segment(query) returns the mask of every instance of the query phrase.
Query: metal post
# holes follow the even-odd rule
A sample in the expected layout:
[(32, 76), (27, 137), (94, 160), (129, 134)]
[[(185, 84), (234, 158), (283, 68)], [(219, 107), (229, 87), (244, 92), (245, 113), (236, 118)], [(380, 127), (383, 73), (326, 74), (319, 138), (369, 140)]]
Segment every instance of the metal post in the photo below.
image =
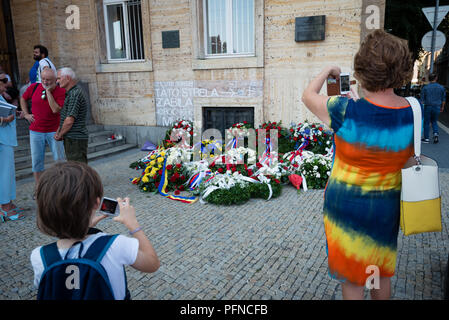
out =
[(436, 3), (434, 17), (434, 23), (432, 36), (431, 51), (431, 59), (430, 70), (430, 74), (432, 74), (434, 69), (434, 59), (435, 47), (435, 43), (437, 27), (437, 22), (439, 6), (439, 0), (436, 0)]

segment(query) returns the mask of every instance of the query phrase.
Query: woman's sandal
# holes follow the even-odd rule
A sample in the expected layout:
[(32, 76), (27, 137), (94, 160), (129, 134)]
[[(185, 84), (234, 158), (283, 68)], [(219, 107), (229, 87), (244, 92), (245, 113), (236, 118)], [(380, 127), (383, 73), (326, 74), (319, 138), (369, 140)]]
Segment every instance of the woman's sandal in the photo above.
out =
[[(15, 208), (8, 211), (7, 211), (0, 209), (1, 210), (2, 218), (3, 222), (6, 222), (8, 220), (13, 221), (20, 220), (25, 218), (25, 216), (20, 212), (24, 211), (18, 208)], [(16, 212), (16, 214), (11, 214), (12, 212)]]
[(4, 210), (0, 209), (0, 222), (6, 222), (6, 218), (7, 214)]

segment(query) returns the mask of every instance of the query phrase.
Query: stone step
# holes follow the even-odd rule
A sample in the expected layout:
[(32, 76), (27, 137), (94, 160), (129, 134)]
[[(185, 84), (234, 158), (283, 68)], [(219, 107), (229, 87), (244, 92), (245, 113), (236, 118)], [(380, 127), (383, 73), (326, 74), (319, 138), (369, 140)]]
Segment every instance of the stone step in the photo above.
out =
[[(30, 154), (29, 136), (19, 136), (18, 139), (18, 145), (14, 150), (16, 158), (17, 157), (25, 156)], [(89, 145), (92, 144), (100, 142), (106, 143), (104, 142), (111, 141), (107, 139), (110, 138), (113, 133), (112, 131), (99, 131), (97, 132), (89, 133)], [(46, 149), (48, 152), (50, 150), (48, 146), (47, 145)]]
[[(134, 144), (121, 144), (123, 145), (116, 146), (109, 149), (96, 152), (88, 154), (88, 161), (90, 162), (102, 158), (109, 156), (126, 151), (138, 147)], [(26, 179), (24, 178), (32, 177), (32, 168), (30, 167), (19, 169), (16, 166), (16, 180)], [(52, 157), (50, 155), (50, 159), (46, 159), (45, 166), (47, 169), (54, 162)]]
[[(119, 146), (125, 144), (125, 139), (118, 139), (114, 140), (107, 140), (91, 143), (88, 144), (88, 155), (94, 153), (114, 148)], [(31, 165), (31, 155), (29, 149), (25, 149), (24, 147), (20, 147), (19, 154), (15, 154), (15, 162), (16, 170), (25, 168)], [(53, 156), (48, 146), (47, 145), (45, 156), (45, 162), (52, 160)], [(28, 151), (28, 153), (25, 152)]]

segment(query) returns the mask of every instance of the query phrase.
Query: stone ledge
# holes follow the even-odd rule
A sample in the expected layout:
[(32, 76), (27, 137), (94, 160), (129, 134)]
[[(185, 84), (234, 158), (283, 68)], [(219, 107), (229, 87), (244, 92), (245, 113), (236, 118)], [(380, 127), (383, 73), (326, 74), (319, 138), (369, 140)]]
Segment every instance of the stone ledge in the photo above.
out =
[(153, 71), (152, 61), (145, 61), (143, 62), (132, 62), (110, 63), (101, 63), (96, 65), (96, 73), (106, 73), (129, 72), (149, 72)]

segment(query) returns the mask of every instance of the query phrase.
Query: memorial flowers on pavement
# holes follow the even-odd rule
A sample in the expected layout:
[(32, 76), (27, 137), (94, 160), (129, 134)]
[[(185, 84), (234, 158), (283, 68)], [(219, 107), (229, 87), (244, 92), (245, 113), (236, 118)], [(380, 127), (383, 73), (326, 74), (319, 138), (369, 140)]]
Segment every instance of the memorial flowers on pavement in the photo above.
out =
[[(266, 130), (265, 152), (257, 158), (256, 145), (252, 148), (244, 147), (244, 143), (237, 144), (237, 139), (245, 139), (248, 135), (248, 129), (254, 129), (248, 122), (236, 123), (225, 133), (233, 135), (226, 138), (231, 142), (226, 147), (216, 140), (203, 140), (200, 148), (189, 145), (179, 145), (180, 139), (173, 142), (172, 130), (184, 130), (191, 138), (194, 134), (192, 122), (181, 120), (174, 123), (166, 134), (172, 144), (164, 141), (164, 147), (160, 146), (145, 157), (133, 163), (130, 167), (142, 170), (141, 176), (131, 180), (144, 192), (158, 192), (167, 197), (166, 191), (174, 191), (175, 196), (185, 191), (210, 203), (227, 205), (244, 203), (251, 198), (262, 198), (268, 200), (280, 195), (282, 187), (290, 182), (299, 189), (301, 185), (304, 190), (324, 188), (330, 175), (332, 163), (332, 133), (326, 130), (321, 124), (306, 122), (291, 126), (289, 130), (282, 127), (280, 122), (266, 122), (260, 128)], [(285, 152), (277, 154), (277, 150), (271, 150), (269, 129), (277, 130), (279, 145), (284, 141)], [(164, 192), (161, 191), (162, 177), (166, 182)], [(200, 152), (200, 157), (194, 156), (194, 152)], [(171, 199), (180, 200), (180, 195)]]

